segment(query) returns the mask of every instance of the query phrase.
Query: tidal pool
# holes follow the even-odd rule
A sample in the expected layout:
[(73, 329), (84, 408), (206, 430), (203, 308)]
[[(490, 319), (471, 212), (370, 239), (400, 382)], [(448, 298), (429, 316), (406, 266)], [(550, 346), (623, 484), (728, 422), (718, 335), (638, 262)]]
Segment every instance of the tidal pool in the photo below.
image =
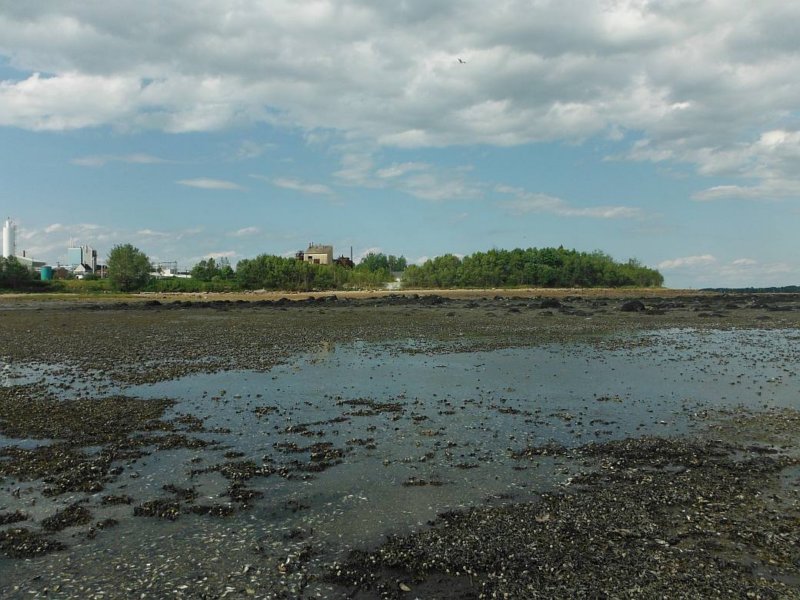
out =
[[(189, 415), (202, 419), (203, 428), (192, 436), (215, 444), (203, 448), (163, 450), (124, 464), (122, 474), (102, 492), (87, 497), (95, 521), (112, 517), (120, 524), (87, 540), (85, 529), (71, 528), (61, 534), (67, 550), (28, 560), (0, 559), (0, 594), (4, 597), (156, 597), (329, 596), (332, 589), (314, 578), (324, 565), (353, 549), (377, 545), (385, 535), (418, 529), (440, 512), (488, 503), (526, 500), (569, 481), (583, 466), (562, 457), (542, 456), (538, 462), (514, 460), (513, 451), (554, 442), (568, 447), (641, 435), (678, 435), (706, 425), (708, 414), (736, 407), (763, 408), (799, 406), (800, 331), (796, 330), (666, 330), (611, 337), (598, 341), (463, 353), (428, 353), (417, 341), (321, 347), (267, 372), (239, 371), (202, 374), (150, 385), (121, 388), (102, 382), (95, 393), (120, 392), (133, 397), (176, 399), (165, 419)], [(135, 504), (166, 496), (165, 484), (196, 490), (195, 504), (226, 503), (226, 480), (215, 466), (243, 461), (272, 467), (276, 472), (247, 480), (247, 488), (263, 494), (248, 508), (225, 518), (184, 513), (176, 521), (134, 516), (132, 505), (101, 506), (101, 495), (131, 495)], [(23, 509), (37, 520), (87, 495), (70, 494), (47, 500), (30, 484), (17, 496), (7, 480), (0, 493), (0, 510)], [(65, 377), (63, 370), (4, 365), (1, 384), (38, 383), (53, 387)], [(292, 463), (305, 466), (283, 477), (276, 471)], [(77, 379), (74, 389), (91, 394), (94, 385)], [(320, 451), (330, 451), (329, 461), (313, 458)], [(19, 440), (1, 438), (0, 445), (20, 444)], [(322, 463), (328, 468), (305, 469)]]

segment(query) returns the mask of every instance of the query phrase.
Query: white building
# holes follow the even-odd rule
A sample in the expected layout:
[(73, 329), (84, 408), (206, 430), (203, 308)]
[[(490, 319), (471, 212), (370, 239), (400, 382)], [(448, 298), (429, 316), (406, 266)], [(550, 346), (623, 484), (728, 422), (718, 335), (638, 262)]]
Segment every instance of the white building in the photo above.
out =
[(39, 261), (35, 261), (23, 251), (21, 255), (17, 255), (16, 244), (16, 226), (9, 216), (4, 223), (2, 230), (2, 258), (15, 258), (21, 264), (32, 270), (42, 267), (46, 263)]
[(9, 216), (6, 220), (3, 226), (3, 234), (2, 257), (7, 258), (14, 257), (16, 254), (16, 226)]

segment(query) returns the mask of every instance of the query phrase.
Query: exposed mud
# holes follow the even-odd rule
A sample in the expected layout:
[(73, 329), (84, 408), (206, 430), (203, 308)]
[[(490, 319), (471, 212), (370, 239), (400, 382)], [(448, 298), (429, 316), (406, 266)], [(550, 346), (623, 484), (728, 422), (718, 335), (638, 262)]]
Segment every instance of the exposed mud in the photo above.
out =
[[(109, 377), (129, 384), (170, 379), (189, 373), (231, 369), (267, 369), (302, 351), (324, 344), (399, 339), (424, 339), (419, 351), (474, 350), (599, 337), (613, 332), (672, 327), (725, 328), (743, 327), (776, 328), (795, 327), (800, 321), (800, 294), (717, 294), (656, 296), (654, 290), (641, 297), (603, 297), (591, 289), (576, 294), (560, 294), (558, 298), (526, 297), (520, 291), (489, 297), (447, 297), (435, 294), (383, 295), (372, 298), (348, 299), (330, 295), (293, 302), (284, 299), (243, 301), (161, 300), (104, 303), (9, 299), (0, 298), (2, 354), (4, 360), (67, 365), (73, 370), (63, 378), (62, 387), (67, 390), (90, 377)], [(634, 300), (642, 304), (645, 310), (623, 311)]]
[[(150, 299), (144, 302), (72, 303), (0, 299), (0, 581), (0, 593), (9, 597), (114, 595), (118, 579), (129, 596), (148, 584), (154, 595), (183, 597), (524, 598), (629, 597), (800, 598), (800, 468), (800, 412), (770, 408), (771, 390), (796, 378), (800, 295), (654, 295), (605, 297), (583, 292), (554, 297), (398, 295), (354, 299), (332, 296), (302, 300), (223, 301)], [(767, 337), (747, 357), (761, 354), (771, 373), (741, 371), (730, 384), (748, 404), (716, 410), (710, 398), (663, 397), (660, 417), (647, 418), (662, 400), (643, 399), (638, 406), (624, 390), (611, 392), (599, 386), (578, 403), (554, 388), (558, 399), (518, 397), (509, 381), (490, 389), (461, 387), (458, 369), (475, 374), (472, 383), (481, 383), (483, 364), (431, 365), (429, 371), (440, 387), (421, 395), (386, 393), (362, 394), (352, 381), (333, 391), (321, 379), (309, 398), (295, 398), (279, 389), (268, 397), (233, 386), (202, 395), (189, 411), (186, 398), (139, 398), (125, 392), (133, 386), (199, 373), (266, 372), (296, 356), (345, 344), (381, 344), (390, 359), (549, 345), (554, 357), (581, 342), (594, 350), (584, 361), (604, 362), (606, 353), (642, 353), (650, 345), (665, 345), (664, 363), (692, 350), (635, 333), (677, 330), (703, 335), (743, 329), (781, 334), (774, 348)], [(382, 542), (361, 546), (346, 557), (334, 535), (319, 533), (344, 505), (353, 523), (338, 524), (340, 536), (373, 518), (372, 491), (355, 480), (345, 497), (327, 496), (340, 472), (354, 479), (362, 467), (372, 480), (393, 488), (415, 512), (439, 502), (448, 489), (513, 473), (513, 486), (444, 513), (411, 532), (407, 525)], [(76, 576), (69, 575), (77, 552), (91, 554), (96, 545), (138, 558), (107, 565), (96, 557)], [(723, 365), (742, 348), (715, 349), (708, 363)], [(143, 546), (138, 556), (129, 546), (114, 548), (114, 535), (135, 537)], [(582, 373), (556, 370), (551, 375), (567, 390)], [(618, 431), (627, 411), (641, 421), (622, 439)], [(190, 566), (179, 549), (193, 538), (198, 552)], [(244, 439), (240, 428), (258, 422), (256, 440)], [(694, 430), (678, 435), (676, 422), (694, 422)], [(515, 385), (542, 386), (541, 380), (520, 377)], [(304, 368), (314, 377), (313, 355)], [(20, 558), (41, 561), (28, 568)]]
[[(710, 439), (642, 438), (587, 445), (568, 452), (590, 469), (574, 478), (562, 492), (543, 495), (538, 501), (442, 514), (419, 534), (391, 537), (374, 552), (354, 551), (346, 562), (331, 567), (327, 579), (345, 588), (351, 598), (451, 597), (456, 598), (590, 598), (602, 597), (693, 598), (800, 598), (800, 504), (797, 480), (789, 492), (780, 489), (779, 473), (800, 463), (800, 446), (792, 446), (792, 456), (763, 445), (740, 446)], [(790, 428), (795, 441), (800, 440), (797, 411), (726, 420), (720, 427), (746, 432), (757, 426), (760, 438)], [(539, 451), (516, 455), (540, 456)]]

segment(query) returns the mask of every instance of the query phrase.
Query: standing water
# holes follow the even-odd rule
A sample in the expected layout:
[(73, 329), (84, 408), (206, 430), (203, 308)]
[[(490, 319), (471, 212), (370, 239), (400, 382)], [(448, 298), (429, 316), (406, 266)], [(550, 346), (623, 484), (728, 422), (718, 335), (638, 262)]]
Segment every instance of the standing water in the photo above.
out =
[[(121, 474), (100, 493), (69, 493), (54, 499), (43, 496), (35, 482), (17, 486), (6, 481), (0, 495), (1, 511), (23, 510), (38, 521), (65, 505), (85, 500), (95, 522), (113, 518), (119, 524), (88, 536), (85, 529), (68, 528), (60, 535), (67, 549), (30, 560), (0, 559), (0, 593), (6, 597), (52, 594), (68, 597), (161, 596), (327, 596), (332, 590), (315, 577), (327, 564), (355, 548), (375, 547), (386, 535), (419, 529), (440, 512), (484, 504), (528, 500), (568, 481), (582, 466), (562, 457), (543, 456), (536, 462), (515, 460), (514, 451), (555, 442), (566, 447), (642, 435), (690, 434), (714, 410), (797, 406), (798, 394), (798, 331), (712, 331), (672, 330), (609, 338), (594, 344), (573, 343), (466, 353), (428, 354), (412, 342), (326, 346), (267, 372), (236, 371), (196, 375), (122, 390), (128, 396), (175, 399), (165, 418), (198, 424), (188, 432), (207, 446), (166, 448), (120, 464)], [(35, 371), (4, 365), (2, 386), (40, 382), (53, 388), (61, 373), (56, 367)], [(179, 519), (135, 516), (133, 508), (161, 498), (178, 504)], [(246, 502), (233, 502), (232, 489), (252, 493)], [(0, 447), (34, 442), (0, 437)], [(103, 502), (106, 496), (131, 498), (131, 504)], [(228, 507), (233, 511), (204, 514), (202, 507)]]

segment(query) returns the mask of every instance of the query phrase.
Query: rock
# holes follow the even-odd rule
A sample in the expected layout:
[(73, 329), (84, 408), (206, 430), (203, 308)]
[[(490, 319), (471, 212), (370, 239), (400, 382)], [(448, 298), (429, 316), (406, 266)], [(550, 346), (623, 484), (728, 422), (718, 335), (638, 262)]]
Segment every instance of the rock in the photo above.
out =
[(632, 300), (624, 303), (620, 306), (620, 311), (625, 312), (640, 312), (645, 311), (646, 307), (641, 301), (637, 300)]
[(561, 302), (555, 298), (546, 298), (541, 301), (539, 307), (542, 309), (557, 309), (562, 306)]

